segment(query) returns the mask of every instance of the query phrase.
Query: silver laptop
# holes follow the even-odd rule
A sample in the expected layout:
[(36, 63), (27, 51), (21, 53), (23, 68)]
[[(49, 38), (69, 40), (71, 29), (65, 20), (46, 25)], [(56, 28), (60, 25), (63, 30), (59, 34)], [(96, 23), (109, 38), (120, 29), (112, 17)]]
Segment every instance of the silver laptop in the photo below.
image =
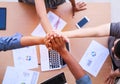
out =
[[(41, 59), (40, 57), (41, 63), (41, 70), (44, 71), (54, 70), (63, 68), (66, 64), (62, 58), (61, 57), (59, 53), (54, 50), (50, 50), (50, 51), (47, 49), (45, 45), (40, 45), (40, 55)], [(66, 43), (66, 46), (69, 52), (69, 43)]]

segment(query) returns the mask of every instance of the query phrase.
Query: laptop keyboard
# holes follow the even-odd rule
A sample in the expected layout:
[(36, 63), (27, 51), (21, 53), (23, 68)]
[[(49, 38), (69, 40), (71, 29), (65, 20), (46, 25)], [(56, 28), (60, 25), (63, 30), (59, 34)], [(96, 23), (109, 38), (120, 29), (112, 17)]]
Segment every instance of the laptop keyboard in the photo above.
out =
[(54, 50), (49, 50), (49, 65), (50, 69), (56, 68), (60, 68), (61, 65), (60, 64), (61, 59), (59, 53)]
[[(63, 59), (62, 59), (60, 55), (57, 51), (53, 50), (49, 50), (48, 52), (49, 56), (49, 68), (52, 69), (57, 69), (65, 66), (66, 64)], [(66, 43), (66, 47), (68, 50), (69, 52), (69, 45), (70, 44)]]

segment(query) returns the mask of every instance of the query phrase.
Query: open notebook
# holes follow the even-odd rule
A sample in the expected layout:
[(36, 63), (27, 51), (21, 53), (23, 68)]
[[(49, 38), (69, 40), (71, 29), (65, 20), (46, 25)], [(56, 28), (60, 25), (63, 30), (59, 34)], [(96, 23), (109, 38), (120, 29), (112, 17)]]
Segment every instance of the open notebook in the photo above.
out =
[[(50, 50), (50, 51), (47, 49), (45, 45), (40, 45), (40, 49), (41, 61), (41, 70), (44, 71), (53, 70), (60, 69), (66, 65), (66, 64), (62, 58), (61, 57), (59, 53), (54, 50)], [(66, 47), (68, 50), (69, 52), (69, 43), (66, 43)]]

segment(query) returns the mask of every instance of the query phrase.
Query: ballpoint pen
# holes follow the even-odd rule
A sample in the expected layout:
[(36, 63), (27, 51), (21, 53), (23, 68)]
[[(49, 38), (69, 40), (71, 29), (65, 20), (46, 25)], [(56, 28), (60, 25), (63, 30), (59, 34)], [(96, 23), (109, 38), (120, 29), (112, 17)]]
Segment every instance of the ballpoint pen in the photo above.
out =
[(60, 24), (60, 17), (58, 17), (57, 21), (54, 26), (55, 28), (56, 31), (58, 28), (59, 22)]

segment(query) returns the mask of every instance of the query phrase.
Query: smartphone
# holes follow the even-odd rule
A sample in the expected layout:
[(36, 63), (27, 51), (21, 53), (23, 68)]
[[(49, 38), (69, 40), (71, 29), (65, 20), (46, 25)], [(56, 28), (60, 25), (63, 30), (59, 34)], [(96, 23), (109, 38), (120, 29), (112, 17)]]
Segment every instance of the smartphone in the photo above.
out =
[(0, 8), (0, 30), (6, 30), (6, 8)]
[(61, 73), (45, 81), (39, 84), (65, 84), (67, 82), (65, 77), (64, 72)]
[(82, 28), (85, 24), (89, 22), (89, 19), (85, 16), (76, 24), (77, 28)]

